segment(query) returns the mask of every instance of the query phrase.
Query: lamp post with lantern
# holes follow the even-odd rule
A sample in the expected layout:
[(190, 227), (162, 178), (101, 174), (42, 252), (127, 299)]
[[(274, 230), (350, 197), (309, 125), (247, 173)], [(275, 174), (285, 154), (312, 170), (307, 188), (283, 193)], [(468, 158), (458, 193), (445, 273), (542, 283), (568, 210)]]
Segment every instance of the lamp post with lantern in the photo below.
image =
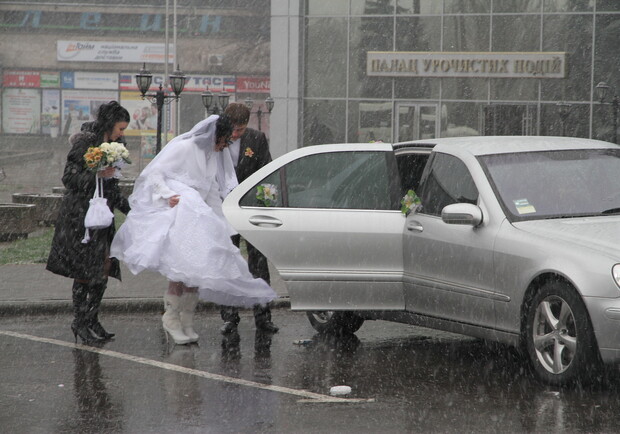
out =
[[(275, 102), (270, 96), (265, 99), (265, 105), (268, 111), (267, 114), (269, 114), (272, 112)], [(262, 132), (262, 127), (261, 120), (264, 113), (261, 108), (261, 106), (259, 106), (256, 112), (251, 112), (257, 114), (258, 124), (258, 130)], [(251, 97), (247, 97), (244, 102), (247, 107), (251, 110), (255, 101)]]
[[(618, 96), (606, 82), (599, 82), (595, 87), (600, 104), (609, 104), (612, 106), (613, 120), (613, 143), (618, 144), (617, 130), (618, 128), (618, 120), (619, 106), (620, 104)], [(613, 93), (610, 104), (605, 102), (608, 97), (610, 93)]]
[(170, 103), (171, 100), (178, 100), (185, 86), (186, 76), (180, 70), (178, 64), (176, 69), (169, 77), (172, 90), (175, 95), (167, 95), (160, 83), (158, 90), (151, 94), (147, 94), (151, 84), (153, 76), (146, 68), (144, 63), (142, 68), (136, 76), (136, 80), (138, 88), (141, 94), (142, 99), (147, 99), (152, 103), (156, 104), (157, 112), (157, 125), (156, 148), (156, 154), (160, 153), (162, 143), (161, 139), (162, 127), (162, 113), (163, 105)]
[[(214, 101), (215, 96), (208, 88), (201, 95), (203, 104), (207, 111), (207, 115), (212, 108), (212, 114), (218, 114), (223, 113), (225, 109), (229, 102), (230, 96), (226, 91), (221, 92)], [(214, 102), (216, 103), (213, 105)]]

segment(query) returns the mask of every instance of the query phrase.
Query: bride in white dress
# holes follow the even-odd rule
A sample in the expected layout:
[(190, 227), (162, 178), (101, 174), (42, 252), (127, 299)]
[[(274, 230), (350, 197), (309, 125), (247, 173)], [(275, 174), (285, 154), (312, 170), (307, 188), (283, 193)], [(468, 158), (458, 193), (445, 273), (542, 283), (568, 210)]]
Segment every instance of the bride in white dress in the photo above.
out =
[(197, 124), (192, 130), (173, 139), (142, 172), (135, 183), (133, 192), (129, 199), (131, 210), (113, 240), (110, 255), (123, 261), (132, 273), (137, 274), (146, 269), (159, 272), (171, 281), (164, 297), (165, 312), (162, 318), (163, 326), (177, 344), (197, 342), (198, 336), (193, 329), (193, 315), (199, 298), (219, 304), (247, 307), (267, 303), (276, 297), (276, 293), (264, 280), (254, 278), (249, 272), (247, 263), (229, 237), (235, 233), (224, 217), (221, 209), (222, 199), (238, 184), (227, 145), (233, 128), (227, 118), (213, 115)]

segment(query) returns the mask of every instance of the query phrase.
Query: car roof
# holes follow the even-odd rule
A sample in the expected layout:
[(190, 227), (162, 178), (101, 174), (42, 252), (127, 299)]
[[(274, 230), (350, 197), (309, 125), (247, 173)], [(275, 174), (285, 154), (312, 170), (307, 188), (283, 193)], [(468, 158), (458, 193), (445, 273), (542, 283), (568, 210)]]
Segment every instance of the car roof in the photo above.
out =
[(467, 136), (421, 140), (395, 143), (394, 149), (410, 147), (433, 147), (433, 151), (465, 152), (476, 156), (483, 155), (506, 153), (557, 150), (592, 149), (605, 148), (618, 148), (618, 145), (608, 142), (589, 139), (569, 137), (535, 136)]

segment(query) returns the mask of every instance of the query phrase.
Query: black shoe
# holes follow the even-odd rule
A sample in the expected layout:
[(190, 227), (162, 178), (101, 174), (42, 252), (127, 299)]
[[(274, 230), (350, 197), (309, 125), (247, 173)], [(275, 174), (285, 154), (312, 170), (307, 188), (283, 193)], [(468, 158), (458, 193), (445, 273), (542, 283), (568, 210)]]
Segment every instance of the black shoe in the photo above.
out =
[(220, 329), (221, 333), (223, 334), (227, 334), (232, 333), (232, 332), (237, 330), (237, 324), (233, 322), (229, 321), (226, 321)]
[(115, 336), (115, 334), (113, 333), (108, 333), (98, 321), (89, 326), (89, 329), (92, 334), (96, 337), (103, 340), (109, 340)]
[(264, 332), (273, 333), (277, 333), (279, 329), (273, 322), (269, 321), (266, 321), (256, 324), (258, 330), (260, 330)]
[(103, 342), (103, 340), (93, 336), (87, 327), (83, 325), (79, 325), (75, 322), (71, 324), (71, 329), (74, 335), (75, 340), (76, 344), (78, 335), (81, 338), (82, 344), (90, 345)]

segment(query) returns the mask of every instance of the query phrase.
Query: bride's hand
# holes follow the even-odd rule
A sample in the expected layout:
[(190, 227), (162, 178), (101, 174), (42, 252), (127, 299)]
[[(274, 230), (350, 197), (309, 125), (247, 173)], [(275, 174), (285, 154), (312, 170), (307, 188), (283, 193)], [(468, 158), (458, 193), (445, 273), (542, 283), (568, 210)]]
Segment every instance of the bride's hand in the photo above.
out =
[(174, 207), (178, 204), (180, 197), (180, 195), (174, 195), (168, 199), (168, 204), (169, 202), (170, 207)]

